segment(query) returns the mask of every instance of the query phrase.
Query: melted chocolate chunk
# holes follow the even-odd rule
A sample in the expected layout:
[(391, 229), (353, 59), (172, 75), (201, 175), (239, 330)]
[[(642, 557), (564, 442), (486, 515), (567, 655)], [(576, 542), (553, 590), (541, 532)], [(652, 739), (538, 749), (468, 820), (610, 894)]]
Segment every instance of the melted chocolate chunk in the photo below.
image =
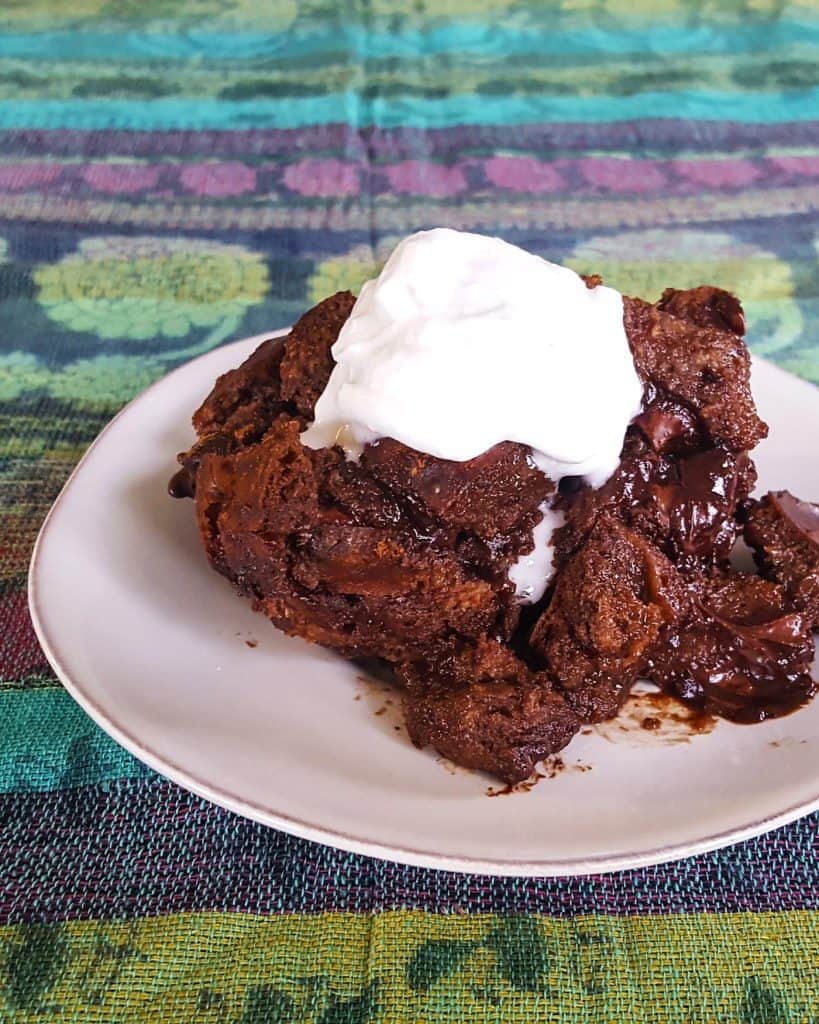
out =
[(663, 455), (650, 448), (635, 434), (627, 440), (619, 468), (605, 485), (596, 491), (586, 487), (575, 495), (566, 497), (567, 524), (556, 536), (557, 562), (562, 565), (588, 534), (601, 515), (614, 516), (652, 542), (684, 572), (723, 562), (728, 558), (739, 528), (734, 517), (739, 503), (746, 498), (755, 480), (755, 470), (749, 457), (743, 453), (736, 455), (723, 448), (711, 448), (683, 456)]
[(683, 702), (738, 723), (748, 724), (786, 715), (805, 704), (817, 691), (809, 671), (815, 650), (807, 616), (791, 609), (784, 589), (752, 575), (730, 574), (706, 581), (696, 601), (694, 616), (653, 652), (648, 669), (649, 677)]
[(762, 574), (785, 585), (794, 604), (808, 615), (814, 627), (819, 629), (819, 506), (798, 499), (785, 490), (770, 493), (746, 510), (744, 531), (745, 539), (754, 552)]
[(232, 449), (231, 439), (222, 433), (205, 438), (193, 446), (189, 452), (180, 454), (179, 459), (181, 467), (171, 478), (168, 485), (169, 496), (179, 499), (184, 498), (194, 498), (196, 494), (196, 481), (197, 473), (203, 457), (208, 454), (225, 455)]
[(195, 473), (187, 463), (174, 473), (170, 479), (168, 485), (168, 492), (171, 497), (179, 499), (186, 498), (193, 498), (195, 495)]
[(819, 547), (819, 506), (796, 498), (787, 491), (780, 491), (771, 493), (771, 500), (783, 516), (788, 520), (811, 542)]
[(658, 398), (651, 402), (634, 421), (634, 426), (640, 430), (654, 451), (662, 454), (671, 452), (675, 452), (697, 447), (699, 439), (696, 417), (690, 410), (679, 404), (664, 398)]
[(651, 505), (656, 511), (661, 530), (668, 538), (663, 546), (679, 567), (684, 568), (700, 563), (704, 560), (719, 562), (727, 558), (736, 537), (737, 526), (732, 517), (739, 501), (749, 490), (750, 460), (743, 454), (735, 456), (719, 449), (712, 449), (680, 459), (666, 483), (654, 485)]

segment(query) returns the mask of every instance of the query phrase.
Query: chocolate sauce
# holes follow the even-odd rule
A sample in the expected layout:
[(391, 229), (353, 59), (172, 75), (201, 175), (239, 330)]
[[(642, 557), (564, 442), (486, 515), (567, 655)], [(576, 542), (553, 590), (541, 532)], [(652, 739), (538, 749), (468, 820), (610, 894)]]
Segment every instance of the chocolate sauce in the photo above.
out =
[(668, 523), (675, 555), (699, 558), (716, 552), (718, 558), (727, 556), (737, 531), (731, 515), (737, 503), (737, 490), (749, 462), (746, 455), (735, 456), (721, 449), (710, 449), (679, 460), (678, 467), (678, 478), (667, 483), (655, 485), (653, 489), (658, 504)]
[(196, 490), (196, 475), (203, 455), (210, 454), (224, 455), (229, 451), (231, 446), (230, 438), (217, 434), (198, 442), (185, 456), (180, 469), (173, 474), (168, 485), (168, 494), (174, 498), (194, 498)]
[(172, 475), (168, 484), (168, 492), (171, 497), (179, 499), (184, 498), (191, 498), (195, 497), (195, 469), (189, 464), (185, 464)]
[[(669, 457), (650, 449), (637, 435), (630, 438), (618, 470), (602, 489), (567, 498), (575, 507), (569, 511), (570, 541), (575, 544), (581, 539), (584, 524), (592, 525), (600, 513), (609, 512), (650, 539), (683, 571), (699, 568), (703, 563), (722, 562), (728, 557), (738, 529), (734, 516), (738, 502), (745, 497), (755, 478), (753, 467), (746, 454), (735, 455), (723, 448), (714, 448), (684, 456)], [(675, 430), (671, 421), (664, 421), (662, 429)], [(656, 416), (666, 415), (655, 409)]]
[(649, 692), (637, 689), (630, 694), (615, 718), (596, 724), (593, 730), (609, 742), (645, 746), (658, 746), (688, 744), (695, 736), (709, 734), (716, 726), (716, 717), (681, 701), (675, 695), (665, 692)]
[(652, 658), (648, 675), (653, 681), (684, 702), (709, 713), (743, 724), (758, 722), (788, 714), (802, 706), (815, 694), (817, 687), (810, 674), (813, 645), (808, 619), (798, 611), (783, 614), (779, 608), (769, 607), (764, 614), (759, 603), (747, 622), (720, 613), (704, 598), (696, 602), (699, 617), (670, 638)]

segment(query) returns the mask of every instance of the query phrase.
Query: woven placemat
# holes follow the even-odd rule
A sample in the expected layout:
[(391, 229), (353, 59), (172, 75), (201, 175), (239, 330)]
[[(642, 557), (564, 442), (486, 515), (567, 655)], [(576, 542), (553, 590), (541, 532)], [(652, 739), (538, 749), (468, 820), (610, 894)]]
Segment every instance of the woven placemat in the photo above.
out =
[(51, 502), (88, 443), (123, 402), (178, 363), (220, 343), (291, 323), (309, 304), (341, 288), (358, 288), (405, 232), (440, 224), (493, 233), (644, 297), (706, 281), (738, 291), (745, 303), (752, 349), (819, 383), (819, 13), (815, 5), (763, 0), (724, 4), (687, 0), (577, 0), (528, 4), (514, 0), (369, 0), (352, 3), (232, 0), (27, 0), (0, 8), (0, 881), (0, 1021), (363, 1024), (367, 1022), (718, 1022), (726, 1024), (812, 1024), (819, 1020), (819, 877), (816, 816), (734, 848), (668, 866), (578, 880), (491, 879), (395, 866), (297, 840), (223, 812), (154, 775), (100, 732), (57, 684), (33, 636), (26, 609), (25, 574), (34, 538)]

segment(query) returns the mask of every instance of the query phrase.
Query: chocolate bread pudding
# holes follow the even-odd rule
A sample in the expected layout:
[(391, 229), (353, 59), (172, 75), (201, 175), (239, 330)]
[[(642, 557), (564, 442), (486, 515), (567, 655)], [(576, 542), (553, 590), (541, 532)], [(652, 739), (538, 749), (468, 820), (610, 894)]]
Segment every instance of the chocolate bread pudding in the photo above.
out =
[[(756, 477), (751, 452), (768, 431), (753, 405), (743, 311), (737, 298), (713, 286), (666, 291), (657, 303), (627, 297), (491, 238), (438, 230), (408, 238), (359, 297), (339, 292), (307, 312), (285, 338), (265, 341), (243, 365), (221, 377), (192, 419), (198, 439), (180, 458), (170, 493), (194, 499), (199, 530), (210, 563), (280, 629), (353, 658), (380, 658), (402, 686), (406, 724), (413, 742), (511, 783), (527, 778), (540, 760), (564, 747), (583, 725), (615, 716), (638, 678), (650, 680), (683, 703), (740, 723), (756, 722), (793, 711), (814, 696), (812, 628), (819, 625), (819, 509), (783, 491), (751, 499)], [(735, 572), (728, 559), (742, 533), (756, 554), (760, 575)]]

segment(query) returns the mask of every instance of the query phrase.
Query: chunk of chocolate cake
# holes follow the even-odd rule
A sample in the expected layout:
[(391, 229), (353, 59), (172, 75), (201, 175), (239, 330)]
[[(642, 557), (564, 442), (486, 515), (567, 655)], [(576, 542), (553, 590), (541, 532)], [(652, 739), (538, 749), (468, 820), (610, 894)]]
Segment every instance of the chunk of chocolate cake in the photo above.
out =
[(814, 628), (819, 628), (819, 505), (797, 499), (787, 491), (770, 492), (748, 510), (744, 530), (745, 539), (752, 548), (761, 571), (768, 578), (778, 581), (784, 585), (795, 605), (806, 613)]
[(699, 308), (696, 303), (677, 308), (686, 316), (677, 316), (663, 309), (661, 304), (652, 305), (639, 299), (627, 298), (624, 302), (624, 319), (637, 370), (645, 385), (645, 396), (647, 406), (658, 396), (671, 400), (694, 413), (698, 424), (710, 443), (737, 452), (752, 450), (767, 433), (767, 427), (758, 416), (750, 389), (750, 355), (740, 336), (732, 331), (718, 328), (711, 323), (702, 323), (692, 310)]
[(617, 518), (601, 516), (583, 543), (559, 573), (551, 602), (536, 624), (529, 641), (531, 649), (564, 692), (570, 705), (585, 721), (600, 721), (615, 716), (638, 676), (644, 673), (652, 651), (686, 614), (689, 598), (685, 585), (671, 562), (639, 534), (626, 528)]
[(403, 703), (409, 735), (417, 746), (433, 745), (441, 754), (464, 766), (488, 771), (510, 784), (530, 777), (538, 761), (563, 748), (579, 729), (581, 721), (545, 673), (531, 671), (508, 647), (495, 640), (483, 639), (473, 643), (452, 640), (415, 661), (398, 665), (398, 677), (407, 688)]
[(647, 676), (683, 701), (699, 709), (741, 723), (752, 723), (786, 715), (807, 702), (817, 691), (810, 672), (814, 646), (808, 615), (794, 610), (784, 587), (746, 573), (717, 574), (700, 581), (691, 615), (652, 652)]

